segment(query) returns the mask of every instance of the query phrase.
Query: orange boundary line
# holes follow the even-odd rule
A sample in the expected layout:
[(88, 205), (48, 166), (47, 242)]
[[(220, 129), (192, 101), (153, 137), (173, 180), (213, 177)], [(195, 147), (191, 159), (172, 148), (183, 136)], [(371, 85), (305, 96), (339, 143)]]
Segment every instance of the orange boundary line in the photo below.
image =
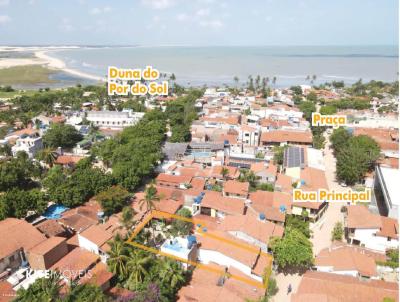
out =
[[(150, 214), (138, 225), (136, 226), (134, 231), (126, 242), (128, 244), (146, 251), (159, 255), (165, 256), (184, 263), (216, 273), (223, 275), (226, 271), (217, 269), (211, 266), (181, 258), (132, 241), (137, 235), (152, 218), (173, 218), (195, 224), (201, 224), (202, 227), (206, 227), (206, 223), (198, 219), (185, 217), (178, 215), (155, 210), (152, 210)], [(246, 244), (242, 244), (216, 235), (204, 232), (199, 228), (198, 232), (202, 235), (224, 242), (239, 248), (265, 256), (271, 258), (272, 256), (258, 249)], [(270, 272), (270, 269), (266, 274), (266, 279), (262, 282), (255, 281), (251, 279), (237, 275), (228, 273), (228, 276), (234, 279), (262, 289), (267, 289)]]

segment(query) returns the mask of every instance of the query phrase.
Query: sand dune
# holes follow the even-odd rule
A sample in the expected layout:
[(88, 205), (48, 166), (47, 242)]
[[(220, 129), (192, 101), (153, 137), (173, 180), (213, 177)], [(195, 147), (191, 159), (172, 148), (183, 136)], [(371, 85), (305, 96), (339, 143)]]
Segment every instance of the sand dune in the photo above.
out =
[(0, 48), (0, 52), (8, 51), (9, 52), (22, 52), (27, 51), (34, 52), (34, 58), (0, 58), (0, 68), (6, 68), (18, 66), (35, 65), (42, 65), (52, 69), (61, 70), (67, 73), (71, 74), (80, 78), (84, 78), (93, 80), (98, 81), (105, 81), (105, 78), (104, 78), (77, 70), (68, 68), (64, 62), (58, 58), (52, 57), (48, 54), (49, 51), (54, 50), (76, 48), (78, 47), (14, 47), (10, 47), (4, 46)]

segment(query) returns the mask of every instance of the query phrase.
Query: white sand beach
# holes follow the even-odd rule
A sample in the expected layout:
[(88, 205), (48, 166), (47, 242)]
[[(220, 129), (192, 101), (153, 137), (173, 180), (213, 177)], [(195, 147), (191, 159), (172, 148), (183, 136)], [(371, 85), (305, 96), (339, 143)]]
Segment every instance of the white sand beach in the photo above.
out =
[(0, 68), (8, 68), (17, 66), (36, 65), (42, 65), (47, 67), (51, 69), (60, 70), (75, 76), (92, 80), (97, 81), (105, 81), (105, 78), (104, 78), (77, 70), (69, 68), (66, 65), (63, 61), (57, 58), (50, 56), (49, 52), (53, 50), (60, 50), (64, 49), (79, 48), (74, 46), (68, 47), (16, 47), (0, 46), (0, 52), (21, 52), (28, 51), (33, 52), (35, 57), (31, 58), (0, 58)]

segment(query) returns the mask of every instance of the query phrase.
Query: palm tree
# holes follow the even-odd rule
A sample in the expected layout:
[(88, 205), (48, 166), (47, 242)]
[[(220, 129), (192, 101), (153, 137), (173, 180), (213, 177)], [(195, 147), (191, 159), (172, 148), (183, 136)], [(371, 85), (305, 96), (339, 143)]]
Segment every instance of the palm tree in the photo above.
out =
[(160, 200), (160, 196), (157, 195), (157, 189), (151, 184), (150, 186), (146, 188), (144, 197), (141, 201), (140, 199), (140, 210), (142, 209), (145, 204), (147, 209), (149, 211), (155, 209), (155, 202), (159, 202)]
[(171, 87), (172, 85), (171, 89), (173, 95), (175, 81), (176, 79), (176, 77), (174, 73), (172, 73), (170, 77), (171, 83), (172, 84)]
[(152, 257), (150, 255), (146, 254), (139, 250), (135, 249), (129, 253), (129, 259), (127, 263), (127, 267), (129, 271), (129, 277), (127, 282), (128, 286), (131, 290), (136, 290), (138, 286), (142, 283), (145, 277), (148, 273), (147, 266), (152, 261)]
[(111, 272), (115, 274), (121, 278), (125, 278), (128, 274), (127, 265), (128, 259), (129, 261), (128, 249), (127, 247), (120, 237), (117, 235), (113, 241), (109, 242), (111, 248), (109, 252), (109, 257), (107, 261), (107, 264), (111, 271)]
[(127, 206), (122, 209), (121, 221), (124, 227), (128, 229), (128, 230), (134, 225), (134, 221), (133, 219), (136, 213), (131, 206)]
[(275, 75), (272, 80), (272, 84), (275, 85), (277, 80), (277, 78)]
[(41, 286), (42, 290), (49, 299), (49, 301), (51, 301), (57, 299), (63, 286), (61, 280), (61, 274), (57, 271), (54, 273), (50, 274), (49, 278), (45, 278), (41, 279)]
[(57, 158), (57, 154), (53, 149), (49, 148), (45, 148), (38, 153), (37, 158), (47, 164), (50, 168), (53, 167), (54, 164)]
[(38, 129), (39, 129), (41, 125), (41, 121), (39, 119), (35, 119), (34, 122), (35, 128)]
[(162, 265), (159, 274), (160, 279), (162, 282), (162, 284), (169, 286), (173, 289), (174, 289), (181, 284), (185, 282), (185, 278), (184, 273), (179, 263), (175, 261), (168, 259), (164, 259), (161, 262)]
[(221, 172), (221, 176), (222, 174), (223, 179), (227, 179), (225, 178), (227, 177), (229, 173), (229, 169), (226, 167), (222, 167)]
[(317, 76), (314, 74), (312, 77), (313, 83), (317, 78)]
[(310, 75), (307, 75), (306, 77), (306, 81), (309, 81), (310, 79)]
[(237, 90), (238, 86), (239, 80), (238, 76), (235, 76), (234, 79), (235, 85)]

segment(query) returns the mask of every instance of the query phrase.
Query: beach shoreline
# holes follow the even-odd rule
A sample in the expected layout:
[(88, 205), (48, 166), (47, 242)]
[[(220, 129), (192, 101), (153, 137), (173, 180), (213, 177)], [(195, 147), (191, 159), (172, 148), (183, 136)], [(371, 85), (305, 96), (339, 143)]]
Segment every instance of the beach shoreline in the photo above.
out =
[(14, 47), (9, 47), (5, 46), (0, 48), (0, 52), (33, 52), (33, 58), (0, 58), (0, 69), (20, 66), (35, 65), (40, 65), (48, 68), (54, 70), (61, 71), (80, 78), (87, 79), (95, 81), (104, 82), (107, 80), (101, 77), (77, 70), (69, 68), (66, 66), (65, 62), (48, 54), (50, 51), (75, 48), (80, 48), (78, 47)]

